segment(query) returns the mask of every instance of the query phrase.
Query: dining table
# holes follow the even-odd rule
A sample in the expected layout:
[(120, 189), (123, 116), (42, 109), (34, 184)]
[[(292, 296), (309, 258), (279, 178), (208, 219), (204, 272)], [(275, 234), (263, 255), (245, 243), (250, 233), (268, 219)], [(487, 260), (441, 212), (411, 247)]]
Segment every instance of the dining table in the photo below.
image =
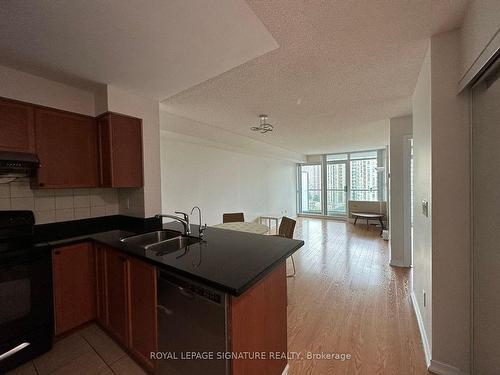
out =
[(265, 234), (269, 232), (269, 226), (255, 222), (230, 222), (228, 223), (222, 223), (214, 225), (212, 227), (221, 229), (225, 229), (238, 231), (259, 234)]

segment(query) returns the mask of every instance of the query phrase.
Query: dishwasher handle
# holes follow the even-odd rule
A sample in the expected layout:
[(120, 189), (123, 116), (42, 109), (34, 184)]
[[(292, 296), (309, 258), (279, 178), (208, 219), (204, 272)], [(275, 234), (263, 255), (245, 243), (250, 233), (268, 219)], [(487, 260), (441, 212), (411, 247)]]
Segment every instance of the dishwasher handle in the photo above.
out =
[(178, 291), (184, 296), (188, 298), (193, 299), (195, 298), (195, 294), (187, 288), (180, 286), (178, 286)]
[(207, 302), (216, 304), (217, 305), (224, 305), (226, 302), (226, 295), (211, 288), (203, 285), (188, 281), (165, 272), (161, 271), (158, 275), (158, 289), (161, 290), (163, 285), (167, 285), (175, 290), (179, 294), (188, 299), (193, 300), (201, 299)]
[(157, 303), (157, 307), (156, 305), (158, 311), (166, 315), (171, 315), (172, 313), (172, 311), (166, 307), (162, 305), (158, 304)]

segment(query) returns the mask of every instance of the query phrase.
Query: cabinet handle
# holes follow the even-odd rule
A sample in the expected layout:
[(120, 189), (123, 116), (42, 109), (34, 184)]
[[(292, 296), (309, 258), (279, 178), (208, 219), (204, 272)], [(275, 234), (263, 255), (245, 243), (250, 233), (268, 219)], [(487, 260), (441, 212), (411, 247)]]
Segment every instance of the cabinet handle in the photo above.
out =
[(41, 187), (46, 186), (44, 185), (46, 184), (42, 183), (37, 184), (40, 186), (38, 187)]

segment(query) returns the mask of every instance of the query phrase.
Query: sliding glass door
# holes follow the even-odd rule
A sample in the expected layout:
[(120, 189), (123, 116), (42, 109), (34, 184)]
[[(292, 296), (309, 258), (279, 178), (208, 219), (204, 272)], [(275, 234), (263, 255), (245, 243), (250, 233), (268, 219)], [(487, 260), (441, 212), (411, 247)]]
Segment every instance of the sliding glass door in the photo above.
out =
[(347, 154), (340, 154), (336, 155), (327, 155), (326, 160), (326, 185), (327, 215), (332, 216), (345, 216), (347, 213), (347, 194), (348, 190), (347, 179), (348, 162), (347, 161)]
[(322, 165), (319, 163), (315, 164), (307, 164), (299, 165), (299, 183), (300, 185), (299, 212), (309, 214), (321, 214), (322, 212), (323, 196), (322, 185)]

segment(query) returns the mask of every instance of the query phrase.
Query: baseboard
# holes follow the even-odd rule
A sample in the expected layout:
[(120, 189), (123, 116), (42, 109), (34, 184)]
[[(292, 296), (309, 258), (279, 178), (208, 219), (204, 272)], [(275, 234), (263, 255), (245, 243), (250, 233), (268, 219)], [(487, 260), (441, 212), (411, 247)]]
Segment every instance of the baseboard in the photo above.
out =
[(435, 360), (431, 360), (430, 362), (430, 366), (428, 368), (429, 371), (435, 374), (442, 375), (465, 375), (467, 374), (463, 372), (457, 368), (441, 362)]
[(287, 375), (289, 370), (289, 364), (287, 364), (283, 371), (281, 375)]
[(431, 355), (429, 343), (426, 332), (424, 324), (417, 300), (416, 295), (412, 289), (410, 296), (417, 320), (418, 325), (423, 344), (425, 359), (428, 368), (431, 364)]

